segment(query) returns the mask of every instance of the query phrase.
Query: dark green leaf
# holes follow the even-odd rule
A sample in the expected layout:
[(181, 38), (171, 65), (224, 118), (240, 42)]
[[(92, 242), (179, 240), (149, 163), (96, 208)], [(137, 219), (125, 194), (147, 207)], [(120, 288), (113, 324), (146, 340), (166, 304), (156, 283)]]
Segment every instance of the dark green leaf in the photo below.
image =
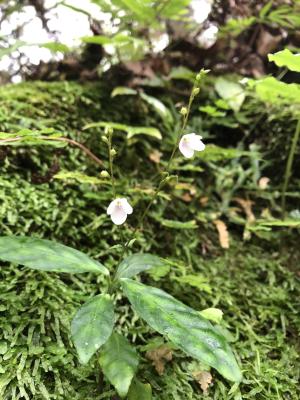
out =
[(94, 297), (87, 302), (79, 309), (74, 318), (71, 325), (71, 331), (72, 339), (74, 343), (81, 363), (86, 364), (97, 350), (108, 340), (112, 332), (114, 324), (114, 305), (109, 295), (99, 295)]
[(117, 333), (112, 333), (112, 334), (101, 350), (99, 361), (104, 374), (110, 382), (116, 389), (118, 393), (121, 397), (125, 397), (127, 395), (129, 387), (137, 369), (139, 361), (137, 353), (135, 349), (128, 341), (125, 337)]
[(146, 271), (150, 269), (155, 267), (159, 267), (166, 264), (161, 258), (157, 256), (145, 253), (139, 253), (128, 256), (124, 259), (118, 267), (116, 275), (117, 279), (125, 278), (129, 278), (141, 272)]
[(128, 396), (128, 400), (152, 400), (152, 390), (150, 384), (144, 384), (136, 379), (135, 379), (132, 383), (129, 390)]
[(122, 279), (122, 287), (136, 313), (142, 318), (155, 330), (164, 335), (172, 342), (186, 353), (191, 356), (218, 370), (225, 378), (234, 381), (240, 381), (242, 376), (233, 354), (226, 340), (213, 326), (209, 321), (201, 316), (200, 313), (185, 305), (160, 289), (150, 287), (129, 279)]
[(57, 272), (77, 273), (92, 272), (101, 273), (108, 275), (108, 271), (103, 265), (92, 259), (80, 251), (52, 241), (32, 237), (11, 236), (0, 237), (0, 260), (7, 261), (26, 266), (30, 268), (44, 271)]

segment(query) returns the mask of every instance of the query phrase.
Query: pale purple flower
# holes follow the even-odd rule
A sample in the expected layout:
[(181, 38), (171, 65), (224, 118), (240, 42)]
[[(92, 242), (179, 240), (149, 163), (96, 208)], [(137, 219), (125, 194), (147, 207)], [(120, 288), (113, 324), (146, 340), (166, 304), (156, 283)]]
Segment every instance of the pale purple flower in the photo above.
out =
[(194, 152), (197, 151), (202, 151), (205, 149), (205, 145), (202, 141), (202, 136), (198, 135), (194, 133), (189, 133), (191, 134), (187, 134), (183, 135), (179, 143), (179, 149), (183, 156), (187, 158), (191, 158), (194, 156)]
[(111, 219), (114, 224), (119, 225), (123, 224), (126, 220), (128, 214), (132, 214), (133, 210), (131, 206), (128, 202), (126, 198), (116, 198), (116, 199), (112, 201), (109, 205), (107, 209), (107, 214), (110, 215)]

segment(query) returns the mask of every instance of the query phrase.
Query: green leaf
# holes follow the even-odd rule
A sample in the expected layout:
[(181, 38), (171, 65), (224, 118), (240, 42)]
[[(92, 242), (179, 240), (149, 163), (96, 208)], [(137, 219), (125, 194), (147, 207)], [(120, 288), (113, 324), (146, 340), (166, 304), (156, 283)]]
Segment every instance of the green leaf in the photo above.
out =
[(128, 395), (128, 400), (152, 400), (152, 392), (151, 385), (149, 384), (145, 384), (136, 379), (135, 378), (130, 387)]
[(0, 238), (0, 258), (1, 260), (23, 265), (30, 268), (43, 271), (75, 273), (93, 272), (109, 275), (108, 270), (101, 264), (79, 251), (56, 242), (38, 238), (17, 236), (5, 236)]
[(158, 129), (151, 127), (142, 127), (130, 126), (118, 123), (101, 121), (101, 122), (92, 123), (87, 125), (83, 127), (84, 130), (96, 127), (110, 128), (118, 130), (127, 132), (127, 139), (131, 139), (133, 137), (137, 135), (143, 134), (149, 136), (159, 139), (162, 139), (161, 133)]
[(226, 378), (233, 381), (240, 381), (242, 376), (233, 354), (225, 338), (218, 332), (214, 328), (208, 320), (204, 318), (196, 311), (180, 302), (162, 290), (144, 285), (135, 281), (128, 279), (122, 279), (122, 287), (132, 306), (135, 312), (142, 318), (155, 330), (164, 335), (173, 343), (189, 355), (216, 369)]
[(169, 228), (178, 229), (197, 229), (197, 224), (195, 220), (192, 220), (184, 222), (171, 220), (165, 219), (160, 219), (161, 224)]
[(219, 324), (221, 322), (223, 315), (223, 314), (222, 310), (215, 308), (210, 308), (200, 311), (200, 313), (203, 317), (212, 321)]
[(209, 144), (210, 145), (206, 145), (205, 151), (201, 153), (200, 158), (204, 161), (208, 161), (215, 162), (221, 160), (225, 160), (229, 159), (238, 158), (242, 156), (249, 156), (251, 152), (245, 151), (244, 151), (234, 148), (223, 148), (215, 145)]
[(77, 312), (71, 324), (71, 335), (74, 343), (81, 363), (86, 364), (97, 350), (108, 340), (112, 332), (114, 324), (114, 306), (110, 296), (105, 294), (106, 295), (97, 295), (85, 303)]
[(152, 96), (150, 96), (144, 93), (141, 93), (140, 95), (142, 99), (146, 101), (150, 106), (152, 106), (162, 119), (163, 120), (170, 124), (173, 122), (173, 117), (171, 113), (167, 107), (159, 100), (156, 98)]
[(139, 93), (135, 90), (127, 87), (118, 86), (120, 87), (113, 88), (115, 89), (111, 92), (111, 96), (112, 98), (116, 96), (123, 95), (136, 95)]
[(271, 231), (272, 227), (282, 227), (295, 228), (299, 228), (300, 226), (300, 220), (298, 219), (284, 219), (286, 220), (274, 219), (269, 220), (267, 219), (262, 219), (260, 220), (256, 220), (254, 224), (253, 225), (249, 225), (248, 224), (247, 229), (251, 231), (257, 231), (262, 230), (267, 231)]
[(127, 257), (122, 261), (118, 267), (116, 274), (117, 279), (125, 278), (129, 278), (141, 272), (146, 271), (155, 267), (159, 267), (166, 264), (160, 257), (146, 253), (137, 253), (131, 255)]
[(113, 333), (103, 347), (100, 354), (99, 362), (105, 376), (116, 389), (118, 393), (121, 397), (125, 397), (127, 394), (132, 380), (136, 372), (139, 361), (137, 353), (135, 349), (125, 337), (117, 333)]
[(192, 83), (194, 83), (196, 75), (196, 73), (186, 67), (180, 66), (181, 67), (172, 68), (172, 69), (168, 77), (169, 79), (182, 80), (186, 80)]
[(300, 72), (300, 54), (293, 54), (290, 50), (286, 49), (283, 50), (278, 52), (274, 54), (269, 54), (268, 57), (269, 61), (273, 61), (279, 67), (287, 67), (290, 71)]
[(227, 80), (223, 78), (218, 78), (215, 84), (215, 88), (217, 92), (222, 99), (226, 100), (229, 106), (235, 111), (239, 111), (245, 99), (245, 93), (243, 87), (237, 83)]
[(279, 81), (273, 77), (268, 77), (258, 81), (249, 80), (250, 87), (254, 87), (259, 98), (263, 101), (267, 102), (271, 104), (285, 104), (289, 105), (295, 103), (300, 103), (300, 85), (294, 83), (290, 84)]
[(208, 106), (203, 106), (199, 108), (199, 110), (213, 117), (224, 117), (226, 114), (226, 112), (218, 110), (217, 108), (213, 106), (207, 105)]
[(4, 132), (0, 132), (0, 146), (22, 146), (31, 145), (29, 146), (38, 145), (45, 145), (55, 147), (63, 147), (67, 145), (65, 141), (55, 140), (62, 136), (62, 133), (56, 132), (51, 128), (44, 128), (46, 129), (39, 130), (23, 129), (13, 134)]
[(108, 184), (108, 180), (100, 179), (96, 177), (86, 175), (80, 172), (74, 171), (61, 171), (57, 174), (53, 176), (55, 177), (53, 178), (65, 181), (76, 181), (80, 183), (84, 183), (96, 185), (97, 184)]
[(70, 48), (66, 45), (62, 43), (56, 42), (48, 42), (46, 43), (38, 44), (39, 47), (46, 48), (50, 50), (50, 51), (54, 53), (58, 52), (65, 53), (70, 52)]
[(190, 275), (186, 275), (179, 277), (174, 277), (173, 279), (177, 281), (197, 288), (208, 293), (212, 292), (211, 286), (209, 285), (208, 280), (207, 278), (201, 275), (196, 275), (188, 274)]

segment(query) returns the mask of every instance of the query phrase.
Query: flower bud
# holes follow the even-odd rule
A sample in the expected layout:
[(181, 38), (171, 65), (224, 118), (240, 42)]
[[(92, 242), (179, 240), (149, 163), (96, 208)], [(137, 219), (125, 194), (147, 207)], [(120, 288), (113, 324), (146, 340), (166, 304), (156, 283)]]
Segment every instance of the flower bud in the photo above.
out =
[(103, 142), (108, 143), (108, 138), (106, 136), (102, 135), (101, 138)]
[(110, 151), (110, 154), (113, 158), (117, 153), (117, 152), (113, 147)]
[(197, 86), (196, 88), (193, 89), (193, 94), (192, 92), (193, 96), (197, 96), (199, 94), (200, 90)]
[(189, 112), (188, 111), (186, 107), (182, 107), (180, 111), (180, 114), (184, 116), (185, 115)]
[(110, 176), (111, 175), (107, 172), (109, 171), (103, 170), (102, 170), (100, 174), (101, 177), (105, 178), (109, 178)]
[(106, 133), (104, 134), (108, 136), (113, 133), (113, 129), (110, 127), (105, 127), (104, 133)]

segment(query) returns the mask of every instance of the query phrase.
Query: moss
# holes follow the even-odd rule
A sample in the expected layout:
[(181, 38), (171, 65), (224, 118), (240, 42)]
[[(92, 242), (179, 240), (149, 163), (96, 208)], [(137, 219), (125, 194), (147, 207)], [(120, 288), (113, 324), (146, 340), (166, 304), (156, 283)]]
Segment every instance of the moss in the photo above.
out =
[[(244, 373), (244, 380), (240, 387), (232, 387), (213, 370), (213, 384), (206, 398), (192, 376), (191, 370), (204, 367), (175, 350), (173, 361), (167, 364), (164, 375), (159, 376), (144, 356), (143, 346), (157, 336), (131, 313), (126, 302), (119, 302), (120, 314), (119, 323), (141, 350), (141, 363), (138, 375), (140, 379), (151, 383), (156, 400), (212, 399), (298, 399), (299, 347), (297, 336), (300, 326), (298, 307), (300, 287), (295, 275), (300, 256), (294, 233), (277, 232), (271, 242), (252, 239), (251, 243), (241, 243), (239, 229), (232, 228), (231, 248), (227, 251), (219, 251), (217, 237), (212, 227), (199, 212), (199, 199), (205, 192), (205, 182), (197, 171), (185, 173), (184, 182), (196, 179), (198, 197), (186, 204), (176, 192), (166, 211), (166, 202), (172, 198), (168, 192), (156, 203), (135, 246), (172, 259), (174, 263), (169, 274), (157, 281), (153, 276), (142, 276), (145, 282), (163, 288), (182, 301), (199, 310), (209, 307), (220, 307), (224, 313), (223, 328), (230, 332), (234, 348)], [(64, 274), (46, 274), (2, 263), (0, 285), (0, 398), (4, 400), (30, 399), (39, 400), (46, 399), (65, 400), (116, 399), (114, 391), (101, 376), (96, 356), (86, 368), (79, 365), (69, 334), (69, 323), (77, 307), (89, 297), (99, 292), (104, 282), (90, 274), (71, 276)], [(3, 154), (0, 182), (1, 212), (0, 216), (1, 234), (19, 234), (34, 235), (56, 240), (80, 249), (111, 266), (119, 250), (111, 247), (120, 240), (118, 229), (112, 227), (104, 212), (111, 195), (106, 188), (64, 183), (51, 180), (40, 185), (32, 184), (31, 180), (34, 173), (45, 174), (55, 156), (63, 169), (97, 173), (94, 166), (75, 149), (59, 150), (44, 150), (18, 149)], [(23, 127), (36, 128), (50, 126), (65, 132), (89, 144), (105, 160), (105, 152), (99, 139), (98, 131), (82, 133), (81, 127), (89, 122), (103, 119), (155, 126), (161, 124), (150, 111), (133, 100), (128, 103), (111, 102), (103, 85), (81, 85), (73, 83), (28, 83), (0, 88), (1, 130), (9, 132)], [(148, 195), (142, 191), (151, 187), (150, 175), (155, 172), (155, 166), (145, 165), (145, 158), (156, 143), (150, 140), (135, 143), (133, 147), (125, 147), (121, 136), (116, 139), (122, 146), (119, 162), (120, 188), (130, 194), (138, 212), (141, 199)], [(197, 220), (197, 229), (174, 229), (160, 224), (162, 217), (178, 221)], [(184, 272), (205, 277), (205, 285), (197, 289), (177, 280)], [(131, 230), (130, 225), (124, 231), (124, 236), (129, 237)]]

